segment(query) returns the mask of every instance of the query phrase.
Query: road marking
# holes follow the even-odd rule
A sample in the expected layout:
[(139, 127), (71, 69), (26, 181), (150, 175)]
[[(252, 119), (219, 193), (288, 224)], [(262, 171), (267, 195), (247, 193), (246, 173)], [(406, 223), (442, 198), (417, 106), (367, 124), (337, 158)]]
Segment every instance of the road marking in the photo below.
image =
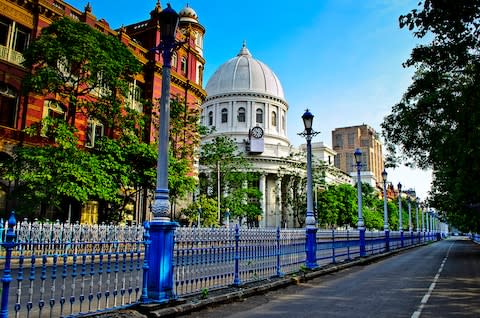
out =
[(432, 282), (429, 287), (428, 291), (427, 292), (422, 298), (421, 302), (416, 311), (412, 314), (411, 318), (419, 318), (423, 309), (431, 295), (434, 289), (442, 271), (448, 258), (449, 253), (454, 243), (452, 243), (449, 248), (446, 255), (443, 260)]

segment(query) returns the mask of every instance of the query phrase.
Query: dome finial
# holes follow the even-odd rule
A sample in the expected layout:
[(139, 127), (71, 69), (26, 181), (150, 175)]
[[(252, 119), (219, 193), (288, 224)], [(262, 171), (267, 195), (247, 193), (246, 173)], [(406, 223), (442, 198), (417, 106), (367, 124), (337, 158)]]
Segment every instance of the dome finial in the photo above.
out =
[(237, 56), (252, 56), (247, 47), (246, 46), (246, 40), (243, 40), (242, 48), (241, 49)]

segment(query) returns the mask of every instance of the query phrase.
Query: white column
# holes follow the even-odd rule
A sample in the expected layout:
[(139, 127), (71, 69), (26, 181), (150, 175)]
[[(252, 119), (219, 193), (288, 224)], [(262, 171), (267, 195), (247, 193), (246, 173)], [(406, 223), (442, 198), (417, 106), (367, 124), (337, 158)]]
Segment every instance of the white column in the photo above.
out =
[(281, 193), (281, 176), (279, 175), (277, 175), (276, 182), (276, 202), (275, 207), (276, 205), (275, 212), (275, 218), (276, 216), (275, 225), (276, 227), (281, 226), (281, 212), (282, 214), (281, 205), (282, 198)]
[(267, 223), (266, 199), (266, 177), (265, 173), (260, 175), (259, 184), (259, 189), (262, 195), (261, 199), (260, 200), (260, 207), (262, 211), (261, 219), (259, 223), (259, 226), (265, 228)]

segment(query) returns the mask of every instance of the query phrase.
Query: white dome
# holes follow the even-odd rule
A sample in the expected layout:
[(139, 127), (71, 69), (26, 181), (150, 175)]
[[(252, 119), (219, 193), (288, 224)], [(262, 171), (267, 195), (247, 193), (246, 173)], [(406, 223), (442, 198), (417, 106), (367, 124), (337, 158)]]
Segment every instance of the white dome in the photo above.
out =
[(190, 7), (189, 8), (188, 3), (184, 8), (180, 10), (179, 14), (179, 18), (180, 22), (197, 22), (198, 24), (198, 17), (195, 11)]
[(207, 96), (211, 97), (215, 95), (233, 92), (265, 93), (281, 99), (285, 100), (282, 86), (278, 78), (270, 68), (258, 60), (254, 59), (244, 43), (242, 48), (237, 56), (231, 59), (219, 67), (209, 80), (206, 86)]

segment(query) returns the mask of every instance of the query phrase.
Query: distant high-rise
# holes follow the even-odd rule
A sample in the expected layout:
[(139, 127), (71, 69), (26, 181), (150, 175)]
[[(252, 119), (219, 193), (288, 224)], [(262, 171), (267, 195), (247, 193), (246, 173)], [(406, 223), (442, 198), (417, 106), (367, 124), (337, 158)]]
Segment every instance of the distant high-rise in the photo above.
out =
[(373, 186), (382, 182), (382, 178), (381, 174), (384, 168), (382, 145), (380, 138), (373, 128), (364, 124), (362, 125), (338, 128), (332, 130), (332, 143), (333, 149), (337, 154), (335, 157), (335, 166), (345, 172), (355, 177), (356, 168), (355, 163), (354, 152), (357, 147), (362, 151), (362, 180), (369, 183)]

